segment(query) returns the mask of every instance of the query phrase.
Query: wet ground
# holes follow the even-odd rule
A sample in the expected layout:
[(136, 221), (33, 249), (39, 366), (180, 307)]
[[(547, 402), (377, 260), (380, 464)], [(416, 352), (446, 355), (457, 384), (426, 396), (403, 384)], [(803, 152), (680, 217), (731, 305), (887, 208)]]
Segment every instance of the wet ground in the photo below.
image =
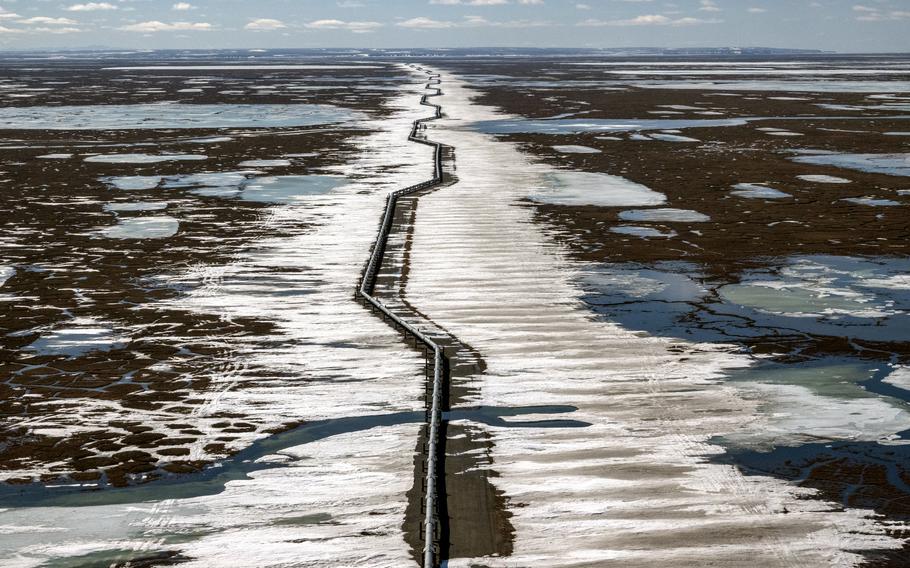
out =
[[(901, 566), (907, 563), (910, 408), (910, 284), (908, 280), (910, 61), (898, 57), (765, 60), (622, 59), (574, 57), (432, 59), (442, 78), (444, 119), (427, 126), (427, 136), (450, 146), (444, 165), (448, 186), (406, 202), (398, 215), (380, 290), (386, 301), (435, 329), (458, 351), (444, 427), (447, 551), (450, 566), (745, 566)], [(0, 379), (0, 477), (0, 558), (14, 566), (149, 565), (232, 566), (255, 550), (261, 565), (402, 566), (420, 555), (426, 356), (353, 298), (388, 192), (429, 178), (432, 152), (405, 140), (413, 120), (428, 113), (418, 104), (426, 77), (394, 58), (225, 52), (0, 59)]]
[[(882, 516), (890, 534), (901, 540), (910, 514), (910, 465), (904, 452), (910, 391), (904, 376), (910, 360), (910, 287), (907, 254), (910, 231), (910, 141), (907, 137), (910, 102), (910, 61), (898, 57), (866, 59), (832, 57), (785, 61), (673, 60), (474, 61), (443, 66), (470, 85), (476, 103), (500, 109), (501, 117), (481, 119), (465, 127), (513, 144), (554, 171), (526, 190), (522, 205), (532, 209), (535, 221), (573, 260), (582, 300), (596, 317), (644, 335), (728, 346), (754, 359), (749, 367), (727, 374), (723, 381), (759, 403), (768, 420), (760, 432), (750, 427), (714, 437), (725, 452), (706, 459), (735, 466), (746, 475), (773, 476), (816, 490), (815, 497)], [(900, 552), (867, 554), (875, 565), (903, 565), (908, 559)]]

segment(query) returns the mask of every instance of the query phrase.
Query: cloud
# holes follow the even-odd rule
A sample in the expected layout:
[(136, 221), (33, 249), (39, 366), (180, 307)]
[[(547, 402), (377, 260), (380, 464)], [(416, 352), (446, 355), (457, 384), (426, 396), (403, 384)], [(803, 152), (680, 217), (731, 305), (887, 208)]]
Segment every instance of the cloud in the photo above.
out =
[(243, 28), (247, 30), (260, 31), (268, 31), (280, 29), (288, 27), (281, 21), (276, 19), (260, 18), (249, 20), (249, 22)]
[(747, 12), (754, 14), (758, 14), (767, 12), (767, 9), (758, 7), (752, 7), (748, 8)]
[(402, 27), (416, 29), (438, 29), (455, 27), (457, 25), (454, 22), (434, 20), (426, 17), (416, 17), (398, 23), (395, 25)]
[(75, 12), (80, 11), (97, 11), (114, 10), (119, 9), (115, 5), (105, 2), (95, 3), (97, 2), (88, 2), (90, 3), (74, 4), (64, 9)]
[(458, 28), (487, 27), (512, 28), (525, 28), (544, 27), (552, 24), (546, 21), (526, 20), (492, 21), (480, 16), (466, 16), (463, 20), (459, 21), (434, 20), (426, 17), (420, 17), (414, 18), (397, 23), (397, 26), (415, 29), (435, 29)]
[(583, 3), (579, 3), (575, 5), (575, 8), (579, 10), (590, 10), (591, 6), (588, 4)]
[(150, 33), (172, 31), (209, 31), (214, 28), (210, 23), (202, 22), (195, 23), (189, 22), (178, 22), (166, 23), (158, 21), (148, 21), (124, 26), (118, 29), (124, 31)]
[[(442, 5), (457, 5), (480, 6), (489, 6), (509, 4), (509, 0), (430, 0), (429, 4)], [(519, 3), (524, 4), (542, 4), (543, 0), (519, 0)]]
[(18, 20), (18, 23), (29, 25), (34, 25), (38, 24), (45, 25), (77, 25), (79, 22), (66, 18), (55, 18), (43, 16), (28, 18), (29, 19)]
[(384, 25), (382, 23), (371, 21), (346, 21), (334, 19), (317, 20), (303, 25), (308, 28), (315, 29), (345, 30), (355, 33), (367, 33), (372, 32)]
[(629, 19), (615, 20), (607, 20), (589, 19), (578, 23), (577, 26), (588, 27), (621, 26), (672, 26), (676, 27), (685, 26), (722, 23), (722, 20), (712, 19), (703, 19), (688, 17), (674, 19), (664, 15), (658, 14), (644, 15)]
[(172, 5), (172, 10), (179, 11), (186, 11), (195, 9), (195, 6), (189, 3), (185, 2), (178, 2)]
[(22, 17), (18, 14), (14, 13), (5, 11), (3, 8), (0, 8), (0, 20), (13, 19), (19, 19)]
[(853, 5), (852, 10), (858, 14), (855, 19), (859, 21), (873, 22), (888, 21), (893, 21), (910, 19), (910, 11), (905, 11), (897, 10), (887, 11), (880, 8), (861, 5)]
[(358, 0), (340, 0), (335, 3), (340, 8), (358, 8), (366, 6), (364, 3)]
[(719, 12), (722, 10), (716, 4), (714, 0), (700, 0), (701, 7), (699, 9), (700, 11), (711, 12)]
[(55, 27), (51, 28), (47, 27), (39, 27), (28, 30), (34, 33), (66, 34), (75, 33), (80, 33), (84, 30), (74, 27)]
[(8, 28), (4, 26), (0, 25), (0, 34), (12, 34), (23, 33), (23, 30), (16, 29), (12, 28)]

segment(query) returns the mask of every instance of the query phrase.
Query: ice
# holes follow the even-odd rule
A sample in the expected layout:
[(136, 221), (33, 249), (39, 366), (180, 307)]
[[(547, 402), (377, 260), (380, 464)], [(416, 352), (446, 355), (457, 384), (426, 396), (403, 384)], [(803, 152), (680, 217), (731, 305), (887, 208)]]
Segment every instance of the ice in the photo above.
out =
[(651, 133), (650, 137), (657, 140), (669, 142), (700, 142), (700, 140), (693, 138), (674, 134), (660, 133)]
[[(908, 264), (906, 260), (891, 259), (886, 261), (830, 256), (814, 256), (793, 258), (773, 275), (765, 271), (750, 271), (743, 274), (741, 282), (720, 287), (719, 293), (726, 301), (767, 313), (798, 318), (813, 318), (832, 325), (844, 325), (844, 329), (859, 337), (878, 336), (889, 333), (892, 340), (904, 340), (910, 333), (910, 327), (902, 328), (910, 319), (910, 297), (903, 278)], [(838, 330), (826, 329), (826, 335), (839, 335)], [(794, 323), (780, 327), (800, 327), (799, 323)]]
[(247, 160), (240, 163), (239, 166), (252, 168), (263, 167), (282, 167), (291, 165), (291, 161), (286, 159), (257, 159), (253, 160)]
[(893, 385), (909, 392), (910, 392), (910, 367), (906, 366), (897, 366), (883, 381), (886, 383)]
[(758, 199), (781, 199), (791, 197), (791, 195), (773, 188), (759, 184), (745, 183), (735, 184), (734, 189), (730, 194), (740, 197)]
[(622, 207), (660, 205), (666, 202), (666, 196), (644, 186), (621, 177), (602, 173), (578, 172), (560, 172), (549, 173), (545, 178), (545, 184), (534, 193), (528, 196), (532, 201), (556, 205), (579, 206)]
[(12, 266), (8, 266), (0, 265), (0, 288), (4, 285), (6, 281), (16, 274), (16, 268)]
[(697, 128), (740, 126), (747, 124), (749, 120), (742, 118), (718, 119), (652, 119), (634, 120), (612, 119), (570, 119), (548, 120), (518, 119), (501, 119), (480, 121), (471, 126), (481, 132), (495, 134), (528, 133), (553, 134), (565, 134), (589, 132), (621, 132)]
[(910, 81), (843, 81), (837, 80), (815, 81), (777, 81), (771, 80), (765, 81), (759, 80), (745, 81), (703, 82), (689, 82), (685, 81), (663, 82), (651, 82), (639, 81), (631, 83), (638, 87), (652, 89), (718, 90), (727, 91), (760, 91), (783, 92), (814, 92), (823, 93), (830, 92), (857, 93), (910, 92)]
[(800, 175), (796, 177), (801, 180), (813, 183), (834, 184), (845, 184), (852, 183), (852, 181), (844, 178), (826, 175)]
[(234, 140), (234, 138), (226, 136), (212, 136), (210, 137), (197, 138), (188, 140), (188, 142), (192, 143), (203, 144), (218, 143), (229, 142)]
[(624, 225), (622, 226), (614, 227), (610, 228), (610, 232), (626, 235), (636, 236), (644, 238), (671, 238), (677, 235), (674, 231), (663, 232), (655, 228), (629, 225)]
[(163, 179), (159, 176), (119, 176), (115, 177), (107, 177), (101, 178), (101, 181), (117, 189), (129, 191), (138, 190), (148, 190), (156, 188), (160, 184)]
[(326, 194), (347, 184), (348, 180), (344, 176), (325, 175), (260, 176), (261, 172), (253, 170), (227, 172), (212, 172), (168, 177), (164, 178), (163, 187), (169, 189), (189, 189), (196, 195), (226, 198), (234, 198), (265, 203), (275, 203), (292, 204), (308, 200), (320, 195)]
[(207, 160), (209, 156), (193, 154), (164, 154), (160, 155), (140, 154), (110, 154), (108, 155), (95, 155), (86, 157), (85, 161), (90, 163), (133, 164), (151, 164), (172, 161), (198, 161)]
[(175, 235), (179, 229), (179, 222), (176, 218), (164, 216), (156, 217), (137, 217), (119, 218), (117, 224), (100, 230), (100, 234), (104, 237), (118, 239), (137, 239), (166, 238)]
[(558, 152), (563, 153), (597, 154), (602, 152), (600, 150), (593, 148), (585, 146), (575, 145), (555, 145), (551, 147)]
[(346, 178), (338, 176), (314, 175), (288, 176), (276, 176), (255, 178), (245, 185), (240, 195), (243, 200), (271, 203), (280, 203), (291, 204), (306, 200), (310, 197), (328, 193), (347, 184)]
[(867, 197), (861, 198), (846, 198), (841, 200), (843, 201), (863, 205), (876, 207), (883, 206), (887, 207), (896, 206), (901, 206), (900, 202), (892, 200)]
[(34, 351), (39, 355), (46, 356), (64, 356), (68, 358), (78, 357), (89, 353), (109, 351), (122, 348), (126, 345), (127, 341), (116, 334), (110, 325), (91, 318), (84, 317), (72, 319), (66, 326), (59, 327), (47, 332), (24, 349)]
[(263, 65), (165, 65), (143, 66), (108, 67), (103, 69), (110, 71), (154, 71), (158, 70), (173, 71), (211, 71), (234, 70), (262, 70), (266, 71), (277, 70), (334, 70), (357, 69), (381, 69), (385, 66), (364, 64), (348, 65), (337, 64), (333, 65), (318, 64), (288, 65), (261, 64)]
[[(744, 396), (738, 388), (722, 382), (726, 370), (752, 363), (729, 347), (656, 338), (593, 317), (583, 305), (575, 279), (587, 264), (574, 260), (560, 241), (559, 228), (537, 220), (534, 209), (514, 206), (526, 197), (528, 188), (548, 185), (548, 176), (559, 172), (522, 154), (520, 145), (472, 130), (468, 125), (481, 120), (513, 120), (471, 100), (477, 98), (469, 83), (444, 73), (442, 102), (446, 117), (433, 127), (433, 138), (456, 148), (459, 185), (422, 196), (414, 225), (407, 293), (408, 302), (480, 353), (487, 367), (470, 382), (477, 391), (468, 404), (519, 406), (526, 404), (565, 404), (578, 408), (566, 417), (591, 423), (587, 428), (545, 428), (485, 427), (492, 478), (510, 501), (515, 540), (511, 556), (452, 559), (452, 568), (481, 564), (497, 568), (536, 565), (553, 567), (656, 564), (671, 566), (736, 565), (776, 566), (849, 565), (860, 559), (853, 551), (902, 546), (878, 533), (862, 512), (804, 498), (812, 492), (769, 477), (744, 477), (735, 467), (708, 464), (706, 456), (724, 451), (711, 442), (716, 433), (736, 431), (740, 426), (763, 431), (762, 399)], [(490, 168), (489, 163), (508, 163), (509, 168)], [(737, 538), (717, 538), (732, 531)]]
[(73, 157), (73, 154), (69, 153), (53, 153), (51, 154), (47, 154), (36, 157), (39, 159), (68, 159)]
[(151, 211), (165, 210), (168, 206), (168, 202), (117, 202), (104, 205), (104, 210), (115, 213), (120, 212)]
[(910, 176), (910, 153), (876, 154), (848, 154), (826, 153), (824, 154), (800, 156), (793, 158), (794, 162), (817, 165), (826, 165), (872, 173), (885, 174), (899, 176)]
[(204, 105), (169, 103), (154, 104), (65, 106), (0, 107), (0, 129), (53, 130), (100, 130), (155, 129), (227, 128), (238, 127), (286, 127), (338, 123), (362, 119), (365, 115), (344, 108), (327, 105), (297, 104), (287, 105), (224, 104), (220, 105)]
[(649, 209), (624, 211), (619, 214), (620, 219), (626, 221), (674, 222), (697, 223), (706, 222), (710, 221), (710, 217), (704, 214), (695, 211), (689, 210), (670, 208), (659, 208), (657, 209)]

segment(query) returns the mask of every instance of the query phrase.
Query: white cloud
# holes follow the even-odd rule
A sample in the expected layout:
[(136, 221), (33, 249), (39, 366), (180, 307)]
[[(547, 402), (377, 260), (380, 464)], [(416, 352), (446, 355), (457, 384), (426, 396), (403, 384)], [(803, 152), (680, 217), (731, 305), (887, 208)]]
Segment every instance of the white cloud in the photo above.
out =
[(700, 0), (701, 7), (699, 9), (700, 11), (711, 12), (718, 12), (722, 10), (715, 4), (717, 3), (713, 0)]
[(30, 25), (34, 25), (38, 24), (43, 25), (77, 25), (79, 22), (66, 18), (55, 18), (43, 16), (39, 16), (26, 19), (19, 20), (18, 23)]
[(88, 2), (90, 3), (76, 4), (72, 5), (66, 8), (67, 11), (95, 11), (116, 10), (118, 7), (107, 2), (102, 2), (98, 3), (94, 2)]
[(708, 24), (722, 23), (722, 20), (712, 19), (703, 19), (688, 17), (674, 19), (664, 15), (658, 14), (644, 15), (629, 19), (613, 20), (607, 20), (589, 19), (578, 23), (577, 26), (590, 27), (617, 26), (673, 26), (675, 27)]
[[(480, 6), (489, 6), (509, 4), (509, 0), (430, 0), (429, 4), (442, 5), (457, 5)], [(543, 0), (519, 0), (519, 4), (542, 4)]]
[(396, 25), (407, 28), (418, 29), (438, 29), (455, 27), (457, 25), (454, 22), (434, 20), (426, 17), (416, 17), (397, 23)]
[(124, 26), (118, 29), (124, 31), (128, 31), (146, 33), (173, 31), (209, 31), (214, 28), (210, 23), (202, 22), (195, 23), (189, 22), (178, 22), (166, 23), (158, 21), (148, 21)]
[(852, 10), (857, 13), (856, 20), (869, 22), (892, 21), (910, 19), (910, 11), (895, 10), (887, 11), (880, 8), (862, 5), (853, 5)]
[(13, 19), (19, 19), (22, 17), (15, 13), (5, 11), (3, 8), (0, 8), (0, 20)]
[(51, 28), (47, 27), (39, 27), (28, 30), (34, 33), (66, 34), (75, 33), (80, 33), (84, 30), (74, 27), (55, 27)]
[(0, 34), (12, 34), (23, 33), (23, 30), (8, 28), (4, 26), (0, 25)]
[(526, 28), (543, 27), (551, 25), (550, 22), (543, 21), (527, 20), (492, 21), (480, 16), (465, 16), (464, 20), (458, 21), (435, 20), (424, 17), (419, 17), (400, 22), (396, 24), (397, 26), (415, 29), (434, 29), (457, 28), (488, 27), (511, 28)]
[(364, 3), (358, 0), (340, 0), (335, 3), (340, 8), (355, 8), (364, 7), (365, 5)]
[(267, 31), (280, 29), (288, 27), (281, 21), (276, 19), (260, 18), (249, 20), (249, 22), (243, 28), (247, 30), (260, 31)]
[(768, 11), (764, 8), (756, 7), (751, 7), (746, 10), (750, 13), (754, 14), (758, 14), (767, 12)]
[(305, 27), (312, 29), (337, 29), (346, 30), (355, 33), (369, 33), (383, 26), (381, 23), (372, 21), (346, 21), (334, 19), (324, 19), (306, 23)]
[(544, 0), (518, 0), (518, 3), (522, 5), (542, 5), (544, 4)]
[(186, 11), (195, 9), (195, 6), (189, 3), (185, 2), (178, 2), (172, 5), (172, 10), (179, 11)]
[(579, 3), (575, 5), (576, 9), (581, 10), (590, 10), (591, 6), (588, 4), (583, 3)]

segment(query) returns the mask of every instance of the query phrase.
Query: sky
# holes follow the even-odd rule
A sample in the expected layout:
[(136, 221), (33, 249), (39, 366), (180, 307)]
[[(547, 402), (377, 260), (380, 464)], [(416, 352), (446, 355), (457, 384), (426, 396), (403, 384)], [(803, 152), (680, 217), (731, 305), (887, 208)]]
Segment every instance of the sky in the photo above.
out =
[(357, 0), (110, 0), (87, 2), (68, 0), (0, 0), (0, 49), (69, 48), (96, 46), (135, 48), (204, 48), (428, 47), (771, 47), (820, 49), (843, 52), (910, 52), (910, 0), (741, 0)]

